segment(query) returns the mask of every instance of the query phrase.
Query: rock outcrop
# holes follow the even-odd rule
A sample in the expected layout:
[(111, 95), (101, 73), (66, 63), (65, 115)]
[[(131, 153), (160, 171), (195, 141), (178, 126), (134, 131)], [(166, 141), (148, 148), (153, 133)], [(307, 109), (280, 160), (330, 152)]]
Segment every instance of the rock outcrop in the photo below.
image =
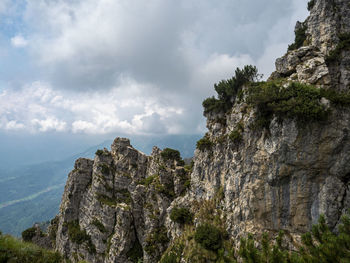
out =
[(286, 77), (291, 80), (339, 90), (348, 90), (350, 83), (350, 57), (349, 44), (347, 48), (340, 48), (344, 43), (344, 39), (349, 42), (350, 36), (350, 8), (347, 0), (315, 0), (310, 7), (311, 12), (309, 17), (302, 23), (298, 22), (295, 29), (296, 35), (303, 40), (302, 47), (290, 51), (284, 56), (276, 60), (276, 71), (272, 74), (272, 78)]
[[(127, 139), (117, 138), (113, 143), (110, 150), (98, 150), (94, 160), (78, 159), (73, 170), (69, 175), (62, 200), (59, 214), (51, 224), (49, 231), (57, 250), (75, 262), (84, 259), (90, 262), (137, 262), (141, 257), (144, 262), (158, 262), (162, 255), (180, 239), (184, 240), (181, 255), (181, 262), (200, 262), (189, 261), (191, 232), (199, 224), (213, 219), (227, 232), (227, 239), (236, 241), (247, 233), (260, 234), (265, 231), (273, 233), (284, 228), (292, 248), (300, 239), (301, 234), (309, 230), (321, 214), (325, 215), (327, 223), (333, 231), (337, 231), (341, 216), (350, 206), (350, 107), (332, 105), (323, 97), (321, 101), (330, 112), (327, 120), (300, 124), (292, 118), (280, 119), (274, 116), (267, 129), (253, 129), (258, 110), (249, 106), (244, 97), (240, 100), (236, 100), (231, 110), (221, 114), (206, 113), (208, 132), (205, 137), (208, 145), (196, 150), (193, 169), (185, 168), (181, 159), (166, 156), (165, 152), (155, 147), (150, 157), (134, 149)], [(276, 60), (276, 70), (269, 79), (283, 78), (287, 81), (297, 81), (328, 90), (350, 91), (350, 6), (348, 0), (314, 0), (310, 6), (311, 13), (305, 22), (297, 24), (296, 31), (304, 35), (305, 39), (301, 46), (294, 45), (286, 55)], [(169, 217), (176, 207), (185, 208), (193, 217), (192, 226), (186, 226)]]
[(148, 156), (132, 147), (128, 139), (118, 138), (112, 143), (111, 151), (104, 149), (97, 152), (94, 160), (84, 159), (77, 159), (73, 171), (69, 174), (56, 223), (55, 245), (57, 250), (70, 259), (76, 261), (85, 259), (91, 262), (131, 262), (136, 258), (143, 257), (145, 262), (156, 262), (167, 247), (168, 242), (167, 231), (164, 227), (164, 222), (166, 218), (166, 211), (173, 199), (181, 195), (185, 189), (188, 176), (182, 165), (181, 159), (175, 160), (164, 157), (161, 150), (154, 146), (152, 155)]

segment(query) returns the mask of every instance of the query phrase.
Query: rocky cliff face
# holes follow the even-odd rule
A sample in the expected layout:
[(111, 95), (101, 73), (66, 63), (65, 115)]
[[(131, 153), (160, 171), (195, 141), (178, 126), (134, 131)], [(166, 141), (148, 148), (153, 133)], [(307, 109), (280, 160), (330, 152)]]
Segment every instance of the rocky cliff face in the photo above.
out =
[[(185, 169), (179, 158), (168, 158), (159, 148), (154, 148), (150, 157), (133, 148), (127, 139), (116, 138), (110, 150), (98, 151), (94, 160), (82, 159), (77, 160), (73, 171), (69, 174), (59, 213), (50, 226), (50, 232), (57, 250), (75, 262), (84, 259), (90, 262), (137, 262), (139, 257), (145, 262), (158, 262), (164, 252), (174, 247), (178, 239), (183, 241), (180, 254), (181, 262), (201, 262), (191, 247), (193, 228), (204, 222), (214, 222), (226, 232), (229, 240), (238, 241), (240, 236), (250, 233), (274, 232), (284, 229), (292, 246), (299, 241), (301, 234), (309, 230), (321, 214), (325, 215), (328, 225), (336, 232), (342, 213), (350, 207), (350, 107), (332, 105), (327, 99), (320, 100), (330, 112), (327, 120), (310, 122), (301, 125), (292, 118), (280, 119), (274, 116), (266, 129), (253, 129), (258, 111), (250, 106), (244, 97), (236, 100), (231, 110), (220, 114), (206, 113), (208, 132), (206, 136), (207, 145), (195, 151), (193, 170)], [(288, 81), (296, 81), (314, 85), (325, 90), (350, 91), (350, 6), (348, 0), (316, 0), (310, 5), (311, 13), (305, 22), (296, 24), (298, 33), (302, 27), (303, 43), (295, 46), (284, 56), (276, 60), (276, 70), (269, 79), (284, 78)], [(171, 213), (177, 207), (185, 208), (192, 214), (193, 224), (184, 225), (169, 217)]]
[(160, 149), (154, 147), (152, 155), (148, 156), (138, 151), (131, 146), (128, 139), (117, 138), (112, 144), (110, 152), (106, 150), (98, 150), (94, 160), (84, 159), (77, 159), (73, 171), (69, 174), (60, 208), (60, 213), (56, 219), (54, 235), (56, 249), (64, 255), (74, 261), (85, 259), (91, 262), (132, 262), (133, 258), (143, 257), (145, 262), (156, 262), (167, 246), (168, 242), (167, 231), (164, 227), (164, 223), (166, 216), (166, 210), (174, 199), (184, 192), (188, 176), (180, 161), (162, 157)]
[(350, 9), (348, 0), (315, 0), (310, 2), (310, 15), (303, 23), (297, 22), (295, 31), (302, 45), (303, 46), (289, 52), (284, 56), (276, 60), (276, 72), (272, 73), (272, 78), (285, 77), (291, 80), (315, 85), (319, 86), (323, 86), (339, 90), (348, 90), (350, 83), (350, 53), (349, 49), (350, 29)]

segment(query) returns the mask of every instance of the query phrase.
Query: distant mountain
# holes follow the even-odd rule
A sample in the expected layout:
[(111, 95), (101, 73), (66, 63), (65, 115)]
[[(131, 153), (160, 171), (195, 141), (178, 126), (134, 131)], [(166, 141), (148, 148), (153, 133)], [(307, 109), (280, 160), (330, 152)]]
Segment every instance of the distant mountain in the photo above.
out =
[[(15, 167), (11, 165), (7, 168), (4, 164), (0, 169), (0, 228), (3, 232), (18, 236), (25, 229), (33, 225), (34, 222), (39, 222), (46, 221), (52, 218), (57, 214), (67, 176), (70, 170), (72, 170), (75, 160), (80, 157), (93, 158), (97, 149), (109, 148), (113, 140), (109, 139), (98, 145), (93, 146), (80, 153), (71, 156), (59, 161), (49, 161), (41, 163), (29, 165), (23, 165)], [(129, 136), (133, 145), (142, 151), (148, 154), (152, 151), (152, 147), (156, 145), (161, 148), (168, 147), (174, 148), (179, 150), (184, 158), (193, 156), (196, 142), (202, 135), (165, 135), (163, 136)]]

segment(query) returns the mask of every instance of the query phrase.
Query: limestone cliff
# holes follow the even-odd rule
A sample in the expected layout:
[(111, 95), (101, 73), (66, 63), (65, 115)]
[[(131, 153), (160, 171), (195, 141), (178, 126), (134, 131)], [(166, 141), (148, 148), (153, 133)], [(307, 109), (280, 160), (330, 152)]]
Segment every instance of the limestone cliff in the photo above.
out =
[[(69, 174), (58, 216), (52, 221), (49, 231), (57, 250), (75, 262), (84, 259), (90, 262), (138, 262), (139, 257), (145, 262), (157, 262), (165, 252), (175, 247), (178, 240), (183, 240), (179, 255), (181, 262), (202, 262), (200, 253), (195, 254), (192, 248), (193, 229), (203, 222), (214, 222), (227, 233), (226, 239), (235, 243), (248, 232), (259, 234), (265, 231), (275, 232), (281, 229), (285, 229), (291, 247), (298, 242), (302, 233), (309, 230), (321, 214), (325, 215), (328, 225), (336, 232), (342, 214), (350, 207), (350, 107), (335, 103), (323, 97), (318, 101), (328, 114), (327, 119), (305, 122), (301, 126), (295, 118), (279, 118), (273, 115), (266, 128), (257, 129), (253, 127), (259, 113), (248, 101), (247, 85), (241, 89), (241, 98), (233, 98), (232, 106), (227, 112), (206, 112), (208, 132), (205, 137), (205, 147), (200, 147), (195, 152), (193, 168), (184, 166), (180, 157), (154, 147), (150, 157), (131, 147), (129, 140), (118, 138), (112, 143), (111, 150), (98, 150), (94, 160), (82, 159), (77, 160), (73, 171)], [(350, 91), (350, 6), (348, 0), (310, 0), (310, 16), (302, 23), (297, 23), (296, 30), (298, 37), (286, 55), (276, 60), (276, 70), (269, 80), (283, 79), (284, 83), (295, 81), (310, 84), (327, 91), (346, 92)], [(179, 207), (191, 214), (178, 220), (170, 215)], [(192, 224), (183, 224), (187, 220)]]

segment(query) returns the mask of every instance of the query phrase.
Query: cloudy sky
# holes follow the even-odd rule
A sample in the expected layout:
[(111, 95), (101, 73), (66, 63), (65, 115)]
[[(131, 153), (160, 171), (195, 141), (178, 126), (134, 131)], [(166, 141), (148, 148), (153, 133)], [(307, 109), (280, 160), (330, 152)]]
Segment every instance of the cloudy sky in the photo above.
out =
[(0, 0), (0, 132), (19, 132), (31, 134), (39, 134), (51, 132), (70, 134), (108, 134), (112, 133), (147, 134), (176, 134), (203, 133), (205, 126), (201, 104), (203, 99), (214, 94), (213, 84), (232, 75), (236, 67), (254, 63), (266, 77), (273, 71), (275, 59), (283, 54), (294, 38), (293, 30), (296, 20), (305, 20), (307, 0), (92, 0)]

